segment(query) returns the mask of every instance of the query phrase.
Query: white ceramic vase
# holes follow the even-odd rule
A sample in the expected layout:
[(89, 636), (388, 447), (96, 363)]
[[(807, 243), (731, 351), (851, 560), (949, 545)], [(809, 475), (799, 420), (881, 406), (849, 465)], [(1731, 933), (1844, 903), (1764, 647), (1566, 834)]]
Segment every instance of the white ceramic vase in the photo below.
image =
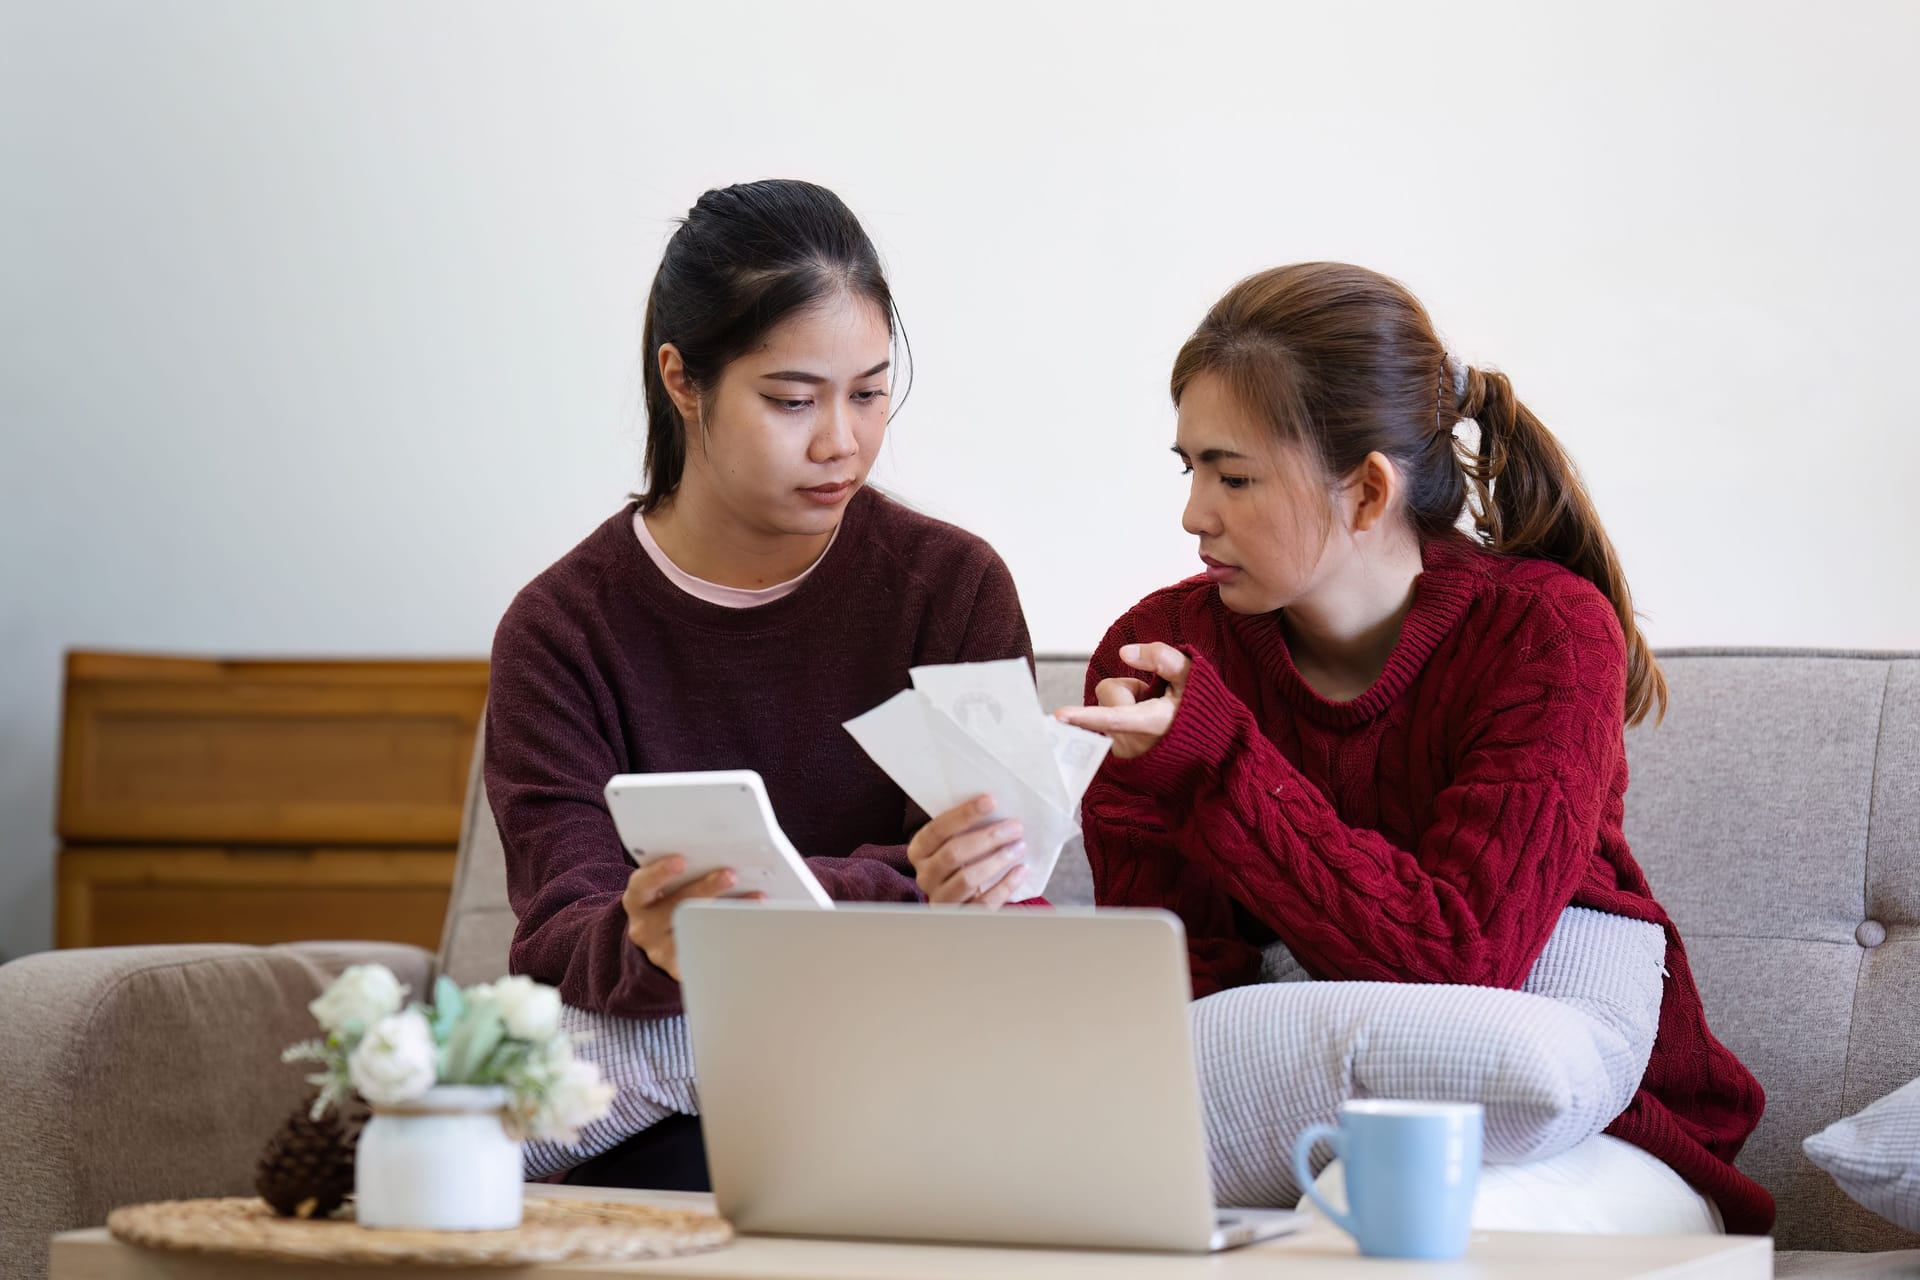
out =
[(355, 1157), (355, 1219), (364, 1227), (466, 1231), (511, 1229), (521, 1222), (524, 1180), (522, 1144), (508, 1136), (504, 1123), (508, 1091), (498, 1086), (441, 1085), (411, 1103), (375, 1108), (359, 1139)]

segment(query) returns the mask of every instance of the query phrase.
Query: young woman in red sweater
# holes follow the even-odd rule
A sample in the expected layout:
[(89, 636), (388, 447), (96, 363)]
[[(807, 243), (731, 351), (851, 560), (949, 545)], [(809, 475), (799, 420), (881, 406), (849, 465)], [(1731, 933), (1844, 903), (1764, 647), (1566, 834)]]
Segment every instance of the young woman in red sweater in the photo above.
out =
[[(1628, 850), (1622, 831), (1625, 728), (1664, 708), (1665, 682), (1637, 624), (1618, 559), (1563, 450), (1501, 375), (1450, 360), (1421, 304), (1396, 282), (1354, 266), (1313, 262), (1255, 274), (1222, 297), (1179, 353), (1172, 375), (1179, 461), (1193, 476), (1182, 526), (1198, 539), (1204, 574), (1151, 594), (1113, 625), (1091, 660), (1087, 707), (1061, 710), (1061, 718), (1113, 737), (1111, 759), (1083, 801), (1084, 836), (1101, 904), (1172, 908), (1186, 924), (1198, 1007), (1238, 999), (1240, 1016), (1259, 1021), (1263, 959), (1315, 979), (1524, 989), (1557, 938), (1564, 973), (1609, 960), (1579, 950), (1653, 942), (1644, 983), (1647, 1033), (1613, 1113), (1595, 1118), (1628, 1160), (1654, 1155), (1737, 1231), (1766, 1231), (1774, 1212), (1768, 1194), (1732, 1167), (1764, 1104), (1759, 1084), (1708, 1031), (1681, 941)], [(1289, 1145), (1267, 1133), (1257, 1148), (1233, 1153), (1254, 1183), (1279, 1186)]]
[(840, 726), (906, 687), (912, 666), (1032, 656), (1026, 625), (1007, 567), (982, 539), (894, 502), (865, 485), (889, 423), (896, 313), (875, 249), (853, 214), (832, 192), (806, 182), (764, 181), (705, 192), (668, 242), (648, 299), (644, 331), (647, 488), (519, 593), (495, 633), (486, 728), (485, 786), (503, 844), (508, 893), (516, 918), (510, 967), (560, 989), (568, 1026), (593, 1034), (583, 1049), (621, 1089), (612, 1113), (573, 1145), (529, 1144), (529, 1172), (598, 1185), (704, 1189), (706, 1173), (680, 998), (672, 912), (681, 901), (727, 893), (734, 877), (724, 870), (669, 895), (679, 859), (632, 867), (606, 807), (602, 788), (615, 773), (752, 768), (761, 774), (784, 830), (836, 900), (1002, 903), (1016, 894), (1022, 846), (1016, 823), (981, 824), (983, 808), (966, 805), (928, 821)]

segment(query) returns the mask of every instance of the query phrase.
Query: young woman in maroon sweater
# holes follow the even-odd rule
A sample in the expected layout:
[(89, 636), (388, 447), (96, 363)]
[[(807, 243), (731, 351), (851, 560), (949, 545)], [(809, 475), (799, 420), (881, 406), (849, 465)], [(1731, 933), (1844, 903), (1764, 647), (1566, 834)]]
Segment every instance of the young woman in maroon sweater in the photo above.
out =
[(840, 900), (973, 902), (995, 907), (1015, 895), (1023, 849), (1015, 822), (981, 828), (982, 801), (927, 820), (840, 726), (908, 685), (911, 666), (1032, 655), (1023, 615), (1007, 568), (981, 539), (895, 503), (864, 485), (888, 426), (895, 310), (873, 244), (834, 193), (804, 182), (766, 181), (706, 192), (669, 241), (649, 296), (644, 329), (647, 491), (518, 593), (494, 637), (485, 750), (485, 785), (503, 843), (509, 896), (517, 919), (510, 967), (560, 988), (571, 1024), (594, 1033), (586, 1047), (622, 1091), (613, 1114), (570, 1149), (531, 1144), (529, 1172), (600, 1184), (703, 1188), (705, 1179), (680, 1002), (671, 912), (680, 901), (728, 892), (733, 873), (719, 871), (672, 895), (662, 892), (684, 865), (672, 857), (636, 871), (628, 861), (602, 795), (615, 773), (750, 768), (760, 772), (784, 830), (831, 894)]
[[(1606, 1132), (1657, 1157), (1717, 1206), (1729, 1230), (1766, 1231), (1773, 1203), (1731, 1163), (1762, 1113), (1759, 1084), (1709, 1032), (1680, 940), (1623, 839), (1624, 728), (1665, 707), (1665, 683), (1638, 627), (1617, 558), (1563, 450), (1499, 375), (1451, 361), (1420, 304), (1399, 284), (1358, 267), (1315, 262), (1264, 272), (1234, 287), (1179, 352), (1172, 376), (1179, 460), (1194, 476), (1182, 526), (1198, 539), (1205, 574), (1148, 595), (1110, 629), (1091, 662), (1087, 708), (1061, 710), (1061, 718), (1112, 735), (1113, 755), (1083, 802), (1085, 840), (1101, 904), (1171, 908), (1186, 921), (1197, 998), (1257, 981), (1264, 947), (1279, 940), (1312, 979), (1520, 987), (1570, 906), (1664, 929), (1666, 979), (1645, 1076)], [(1470, 419), (1477, 445), (1455, 436)]]

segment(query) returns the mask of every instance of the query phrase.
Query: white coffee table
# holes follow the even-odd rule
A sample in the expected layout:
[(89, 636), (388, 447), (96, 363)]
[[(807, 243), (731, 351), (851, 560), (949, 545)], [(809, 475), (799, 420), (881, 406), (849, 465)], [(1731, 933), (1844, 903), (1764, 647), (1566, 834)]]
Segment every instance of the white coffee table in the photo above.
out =
[[(505, 1273), (492, 1269), (407, 1269), (225, 1262), (193, 1255), (161, 1253), (122, 1245), (100, 1228), (66, 1233), (53, 1238), (50, 1280), (341, 1280), (365, 1272), (456, 1280), (541, 1280), (616, 1275), (713, 1280), (979, 1280), (1015, 1276), (1060, 1280), (1169, 1280), (1259, 1277), (1263, 1280), (1357, 1280), (1362, 1277), (1440, 1278), (1451, 1280), (1671, 1280), (1771, 1280), (1773, 1243), (1766, 1237), (1642, 1237), (1543, 1235), (1493, 1232), (1476, 1235), (1464, 1260), (1452, 1263), (1407, 1263), (1360, 1258), (1348, 1237), (1323, 1224), (1294, 1236), (1212, 1256), (920, 1245), (747, 1236), (722, 1251), (665, 1261), (535, 1266)], [(529, 1187), (529, 1193), (711, 1209), (710, 1196), (572, 1187)]]

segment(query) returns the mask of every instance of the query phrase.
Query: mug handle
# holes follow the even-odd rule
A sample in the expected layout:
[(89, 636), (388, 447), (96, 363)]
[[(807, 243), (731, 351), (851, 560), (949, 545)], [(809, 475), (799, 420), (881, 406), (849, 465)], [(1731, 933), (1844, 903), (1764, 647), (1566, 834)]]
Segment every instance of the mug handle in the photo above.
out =
[(1293, 1153), (1293, 1165), (1297, 1180), (1307, 1198), (1336, 1225), (1348, 1234), (1357, 1238), (1357, 1231), (1351, 1215), (1337, 1210), (1324, 1198), (1315, 1186), (1309, 1163), (1312, 1150), (1316, 1142), (1324, 1137), (1340, 1159), (1345, 1158), (1341, 1131), (1335, 1125), (1317, 1124), (1310, 1126), (1300, 1134), (1296, 1141)]

